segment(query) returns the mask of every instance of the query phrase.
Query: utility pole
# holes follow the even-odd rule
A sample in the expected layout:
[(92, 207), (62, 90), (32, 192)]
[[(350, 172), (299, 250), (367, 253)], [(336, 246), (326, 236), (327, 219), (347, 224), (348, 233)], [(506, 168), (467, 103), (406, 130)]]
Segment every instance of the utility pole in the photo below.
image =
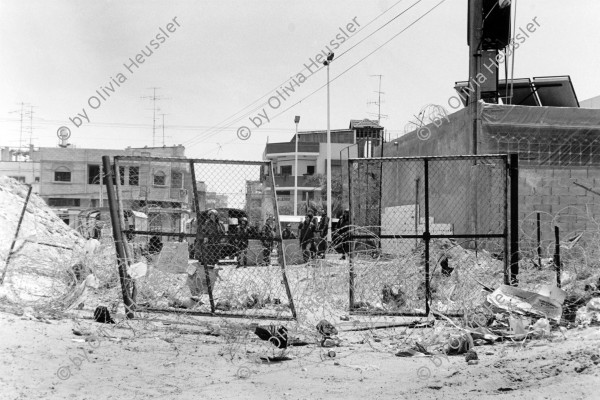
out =
[(165, 98), (156, 95), (156, 91), (161, 88), (156, 87), (152, 87), (153, 92), (153, 96), (144, 96), (140, 98), (144, 99), (148, 99), (152, 101), (153, 103), (153, 127), (152, 146), (155, 147), (156, 127), (156, 113), (158, 109), (160, 111), (156, 104), (157, 100), (161, 100)]
[(374, 92), (378, 94), (378, 100), (369, 102), (366, 104), (374, 104), (378, 106), (378, 110), (377, 117), (378, 115), (377, 122), (379, 125), (382, 117), (381, 112), (381, 95), (386, 93), (381, 91), (381, 83), (383, 75), (369, 75), (372, 77), (378, 77), (379, 79), (378, 91)]
[(163, 148), (165, 145), (165, 120), (164, 116), (169, 114), (162, 113), (160, 114), (162, 117), (162, 140)]
[(477, 76), (480, 72), (481, 68), (481, 52), (482, 40), (483, 18), (482, 12), (483, 8), (483, 0), (469, 0), (468, 17), (468, 33), (469, 55), (469, 84), (473, 84), (475, 90), (469, 94), (469, 113), (471, 124), (472, 155), (478, 154), (478, 143), (480, 129), (479, 112), (479, 100), (481, 97), (481, 90), (477, 80)]

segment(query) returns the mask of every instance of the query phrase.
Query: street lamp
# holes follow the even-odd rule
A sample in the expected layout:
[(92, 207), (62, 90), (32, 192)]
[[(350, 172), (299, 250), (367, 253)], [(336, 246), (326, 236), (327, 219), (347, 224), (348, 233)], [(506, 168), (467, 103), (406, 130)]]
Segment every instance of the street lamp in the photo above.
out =
[(298, 124), (300, 120), (300, 116), (295, 116), (294, 121), (296, 126), (295, 145), (295, 155), (294, 178), (294, 210), (293, 215), (297, 217), (297, 198), (298, 192), (297, 194), (298, 180), (297, 182), (298, 176)]
[(331, 143), (330, 120), (330, 80), (329, 67), (334, 57), (334, 53), (330, 52), (327, 56), (327, 58), (322, 64), (327, 67), (327, 205), (328, 227), (327, 242), (330, 243), (332, 230), (331, 224), (332, 218), (332, 196), (331, 198), (332, 184), (331, 159)]

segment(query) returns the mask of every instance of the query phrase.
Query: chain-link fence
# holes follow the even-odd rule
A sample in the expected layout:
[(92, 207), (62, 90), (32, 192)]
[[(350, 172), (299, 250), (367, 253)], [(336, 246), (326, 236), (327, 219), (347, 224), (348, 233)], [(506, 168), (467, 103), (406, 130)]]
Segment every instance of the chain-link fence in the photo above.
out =
[[(278, 318), (295, 317), (294, 307), (287, 281), (276, 197), (270, 162), (254, 162), (138, 157), (115, 157), (115, 173), (122, 232), (128, 245), (126, 250), (129, 261), (130, 277), (136, 280), (136, 308), (154, 311), (176, 311), (201, 314), (242, 315), (259, 318)], [(143, 271), (137, 271), (139, 261), (148, 267), (140, 266)]]
[[(350, 213), (352, 254), (350, 276), (350, 309), (357, 313), (376, 313), (406, 315), (427, 315), (431, 308), (444, 313), (455, 313), (480, 300), (482, 287), (492, 288), (507, 282), (508, 252), (508, 231), (507, 227), (508, 193), (507, 156), (488, 156), (358, 159), (349, 160)], [(379, 256), (376, 263), (372, 261), (374, 254)]]

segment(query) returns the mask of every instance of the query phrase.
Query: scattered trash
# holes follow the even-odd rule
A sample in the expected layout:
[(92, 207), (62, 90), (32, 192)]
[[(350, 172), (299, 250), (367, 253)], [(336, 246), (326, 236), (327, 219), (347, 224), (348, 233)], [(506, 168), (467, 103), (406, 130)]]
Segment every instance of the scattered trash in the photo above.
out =
[(345, 315), (343, 316), (342, 317), (341, 315), (340, 320), (345, 321), (350, 321), (350, 317)]
[(324, 336), (327, 337), (333, 336), (338, 334), (338, 330), (328, 321), (324, 319), (317, 324), (316, 328), (319, 333)]
[(468, 333), (466, 333), (458, 336), (454, 336), (449, 339), (446, 345), (445, 351), (447, 355), (455, 355), (462, 354), (466, 353), (474, 347), (473, 337)]
[(542, 318), (541, 318), (533, 324), (532, 329), (535, 335), (538, 335), (543, 337), (546, 336), (550, 335), (550, 323), (548, 319)]
[(94, 314), (94, 319), (96, 322), (103, 323), (108, 323), (113, 324), (115, 323), (113, 319), (111, 317), (108, 308), (105, 306), (99, 306), (95, 309)]
[(465, 360), (468, 362), (475, 360), (478, 360), (478, 356), (476, 352), (474, 350), (470, 350), (466, 352), (465, 356)]
[(531, 322), (531, 318), (519, 316), (520, 315), (509, 315), (509, 325), (511, 334), (520, 335), (527, 333), (527, 329)]
[(552, 319), (559, 323), (562, 313), (562, 307), (561, 303), (547, 296), (506, 285), (502, 285), (492, 293), (487, 296), (487, 300), (493, 305), (497, 307), (508, 311), (512, 313), (518, 313), (525, 314), (529, 313)]
[(336, 356), (336, 352), (331, 350), (327, 353), (330, 358), (335, 358)]
[(292, 360), (292, 358), (285, 356), (277, 356), (275, 357), (260, 357), (261, 361), (270, 363), (271, 362), (280, 362)]
[(468, 365), (477, 365), (479, 361), (477, 360), (470, 360), (466, 363), (468, 363)]
[(138, 279), (146, 275), (147, 271), (147, 264), (143, 262), (138, 262), (131, 265), (127, 268), (129, 276), (133, 279)]
[(284, 326), (279, 326), (271, 325), (269, 326), (257, 326), (255, 330), (255, 334), (263, 341), (268, 341), (278, 348), (283, 349), (287, 348), (288, 344), (287, 328)]

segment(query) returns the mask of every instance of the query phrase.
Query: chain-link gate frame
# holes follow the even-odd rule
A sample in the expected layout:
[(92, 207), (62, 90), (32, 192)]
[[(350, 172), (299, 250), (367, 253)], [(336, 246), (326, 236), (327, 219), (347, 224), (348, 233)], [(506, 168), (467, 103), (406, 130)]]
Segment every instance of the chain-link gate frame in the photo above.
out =
[[(113, 223), (115, 242), (119, 259), (122, 289), (128, 316), (133, 318), (133, 311), (180, 313), (195, 315), (285, 320), (296, 319), (296, 312), (286, 273), (286, 261), (283, 255), (281, 232), (280, 225), (273, 167), (271, 161), (243, 161), (153, 157), (143, 156), (114, 156), (114, 163), (107, 170), (112, 179), (105, 179)], [(147, 256), (156, 245), (159, 255), (163, 246), (152, 242), (151, 238), (172, 238), (180, 242), (191, 241), (190, 254), (199, 260), (191, 285), (188, 277), (188, 286), (208, 295), (210, 309), (177, 309), (172, 307), (153, 307), (134, 300), (143, 287), (121, 271), (140, 259), (140, 251)], [(261, 273), (253, 269), (253, 262), (268, 270), (264, 275), (283, 286), (284, 291), (278, 291), (279, 298), (263, 298), (263, 293), (253, 293), (248, 297), (245, 312), (236, 312), (241, 308), (217, 302), (213, 290), (218, 276), (216, 270), (224, 253), (230, 263), (237, 259), (238, 266), (235, 271), (241, 278), (228, 284), (228, 291), (249, 293), (244, 285), (249, 281), (256, 290), (256, 282), (250, 278)], [(141, 228), (129, 218), (141, 210), (148, 211), (150, 202), (162, 209), (158, 215), (182, 214), (177, 218), (167, 219), (166, 230), (164, 218), (157, 223), (150, 222), (150, 227)], [(268, 216), (262, 231), (249, 230), (248, 218), (258, 210), (249, 203), (257, 198), (263, 201), (258, 209), (260, 220)], [(253, 254), (247, 244), (253, 241), (260, 241), (262, 248), (255, 252), (256, 260), (249, 260), (248, 254)], [(271, 265), (273, 244), (277, 249), (276, 265)], [(192, 229), (184, 228), (183, 216), (186, 212), (190, 215), (187, 221)], [(279, 305), (267, 310), (260, 310), (266, 303)], [(227, 197), (240, 208), (227, 207)], [(219, 213), (225, 213), (226, 224), (222, 224)], [(246, 220), (246, 231), (241, 229), (242, 219)], [(216, 210), (217, 218), (211, 217), (211, 210)], [(180, 202), (171, 201), (177, 196), (178, 191)], [(271, 314), (272, 308), (278, 309), (276, 315)], [(211, 223), (216, 230), (206, 229)], [(275, 268), (282, 274), (276, 277)], [(199, 228), (193, 226), (195, 218), (196, 225), (203, 225)], [(202, 191), (198, 184), (206, 185)], [(287, 306), (289, 313), (281, 310)], [(287, 303), (280, 301), (287, 296)]]
[[(479, 293), (482, 286), (489, 288), (499, 284), (508, 284), (519, 260), (509, 256), (509, 236), (512, 254), (519, 253), (516, 247), (517, 235), (512, 226), (517, 217), (517, 159), (506, 155), (467, 155), (461, 156), (408, 157), (348, 159), (348, 170), (350, 229), (347, 239), (350, 244), (349, 289), (349, 310), (351, 314), (368, 314), (410, 316), (429, 316), (432, 299), (431, 283), (440, 261), (435, 262), (432, 272), (430, 256), (432, 245), (442, 244), (440, 248), (444, 256), (451, 254), (451, 247), (474, 249), (475, 258), (492, 255), (500, 261), (488, 261), (499, 266), (501, 275), (484, 282), (473, 278)], [(389, 281), (406, 279), (406, 271), (411, 264), (418, 279), (414, 288), (394, 288)], [(451, 304), (444, 309), (444, 315), (459, 317), (466, 304)], [(378, 262), (366, 268), (365, 253), (379, 255)], [(380, 300), (382, 304), (394, 304), (392, 308), (372, 307), (368, 302), (373, 299)], [(510, 237), (508, 220), (509, 200), (511, 215), (511, 228)], [(444, 224), (436, 224), (436, 216), (444, 216)], [(410, 224), (393, 224), (394, 219)]]

